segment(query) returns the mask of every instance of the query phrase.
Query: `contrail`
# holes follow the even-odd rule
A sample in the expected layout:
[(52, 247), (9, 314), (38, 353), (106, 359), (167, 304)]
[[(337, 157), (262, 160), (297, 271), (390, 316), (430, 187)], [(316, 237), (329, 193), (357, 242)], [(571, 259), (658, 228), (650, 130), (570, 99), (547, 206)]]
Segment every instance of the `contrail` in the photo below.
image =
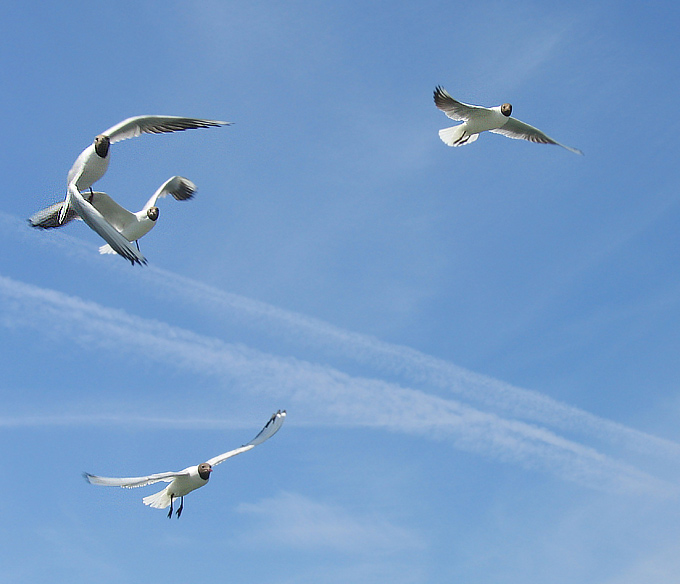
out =
[(416, 435), (451, 442), (456, 448), (479, 453), (529, 468), (541, 469), (583, 485), (608, 491), (658, 493), (668, 495), (676, 492), (674, 486), (584, 445), (564, 438), (545, 428), (479, 410), (453, 400), (431, 395), (419, 390), (380, 380), (351, 376), (330, 367), (293, 358), (275, 356), (238, 344), (231, 344), (158, 321), (142, 318), (53, 290), (42, 288), (0, 276), (0, 322), (8, 327), (33, 328), (85, 350), (102, 349), (135, 359), (152, 359), (193, 374), (215, 378), (250, 396), (267, 396), (278, 404), (284, 401), (303, 424), (328, 426), (330, 420), (341, 426), (358, 426)]
[(473, 372), (405, 346), (387, 343), (371, 336), (347, 331), (326, 322), (241, 296), (221, 291), (215, 288), (152, 266), (144, 275), (157, 287), (173, 293), (185, 303), (190, 303), (203, 311), (208, 305), (214, 317), (243, 321), (265, 333), (285, 338), (288, 342), (301, 343), (308, 347), (323, 348), (330, 353), (347, 357), (382, 372), (400, 376), (409, 382), (454, 393), (465, 400), (506, 416), (550, 426), (558, 430), (596, 438), (608, 443), (647, 455), (677, 459), (680, 455), (680, 444), (636, 430), (553, 399), (538, 392), (517, 387), (499, 380)]

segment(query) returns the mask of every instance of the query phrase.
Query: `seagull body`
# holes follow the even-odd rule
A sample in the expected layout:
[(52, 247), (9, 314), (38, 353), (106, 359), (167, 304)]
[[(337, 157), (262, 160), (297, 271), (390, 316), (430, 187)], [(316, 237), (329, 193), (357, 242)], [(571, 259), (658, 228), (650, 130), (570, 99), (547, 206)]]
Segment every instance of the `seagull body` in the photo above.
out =
[[(170, 194), (177, 200), (186, 200), (192, 198), (196, 189), (194, 183), (184, 177), (174, 176), (163, 183), (151, 197), (140, 211), (133, 213), (124, 208), (105, 193), (96, 191), (80, 193), (74, 183), (70, 187), (72, 194), (70, 208), (64, 213), (65, 201), (53, 205), (34, 214), (28, 221), (33, 227), (45, 229), (59, 227), (75, 219), (81, 219), (109, 243), (100, 248), (100, 253), (118, 253), (133, 263), (146, 263), (146, 259), (128, 243), (136, 241), (146, 234), (156, 225), (159, 214), (157, 203), (158, 199)], [(63, 221), (59, 219), (63, 213)]]
[(229, 122), (173, 116), (143, 115), (129, 118), (117, 124), (95, 137), (94, 142), (81, 153), (68, 173), (66, 203), (59, 217), (60, 223), (64, 219), (69, 210), (72, 197), (70, 186), (74, 185), (79, 192), (89, 188), (104, 175), (109, 165), (111, 144), (146, 133), (167, 133), (192, 129), (229, 125)]
[(557, 145), (577, 154), (583, 154), (580, 150), (561, 144), (548, 136), (540, 130), (521, 121), (511, 117), (512, 109), (511, 104), (507, 103), (490, 108), (462, 103), (456, 100), (442, 87), (438, 86), (434, 92), (434, 99), (436, 106), (450, 118), (457, 121), (464, 121), (461, 124), (440, 130), (439, 135), (442, 141), (449, 146), (460, 146), (471, 143), (478, 139), (480, 133), (486, 131), (501, 134), (514, 139), (522, 139), (537, 143)]
[(102, 477), (86, 473), (82, 474), (86, 480), (92, 484), (107, 486), (117, 486), (125, 488), (132, 488), (141, 487), (158, 482), (165, 482), (170, 483), (166, 488), (154, 494), (143, 498), (144, 504), (156, 508), (162, 509), (170, 507), (168, 518), (172, 517), (173, 507), (173, 501), (178, 498), (182, 501), (176, 512), (178, 519), (182, 512), (184, 503), (183, 498), (189, 493), (207, 484), (214, 467), (227, 459), (251, 449), (272, 437), (281, 428), (287, 412), (279, 410), (269, 420), (262, 430), (248, 443), (240, 447), (212, 458), (201, 464), (188, 467), (180, 471), (159, 473), (141, 477), (118, 478)]
[[(67, 184), (75, 183), (79, 191), (85, 190), (102, 178), (108, 168), (110, 159), (110, 153), (107, 145), (106, 152), (103, 156), (97, 153), (95, 142), (84, 150), (77, 158), (69, 172), (67, 178)], [(99, 152), (103, 152), (103, 145)]]

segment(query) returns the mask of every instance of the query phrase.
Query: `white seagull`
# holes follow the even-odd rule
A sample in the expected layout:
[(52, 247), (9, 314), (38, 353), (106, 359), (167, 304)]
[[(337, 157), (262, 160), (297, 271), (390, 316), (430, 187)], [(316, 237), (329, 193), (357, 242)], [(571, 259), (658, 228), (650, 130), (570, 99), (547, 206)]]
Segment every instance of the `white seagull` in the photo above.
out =
[(62, 209), (59, 219), (62, 222), (69, 209), (72, 196), (71, 185), (75, 185), (78, 192), (88, 189), (105, 174), (109, 164), (111, 144), (146, 133), (167, 133), (191, 129), (230, 125), (229, 122), (172, 116), (145, 115), (128, 118), (117, 124), (95, 137), (94, 142), (79, 155), (68, 174), (67, 181), (67, 193), (65, 201), (66, 205)]
[(176, 512), (177, 518), (181, 516), (184, 504), (184, 496), (193, 491), (207, 484), (214, 467), (231, 457), (247, 451), (269, 439), (280, 429), (285, 419), (286, 411), (278, 410), (270, 419), (258, 435), (248, 443), (238, 448), (212, 458), (205, 462), (176, 472), (165, 472), (142, 477), (118, 478), (109, 478), (83, 473), (84, 478), (93, 485), (116, 486), (127, 488), (141, 487), (162, 481), (170, 483), (166, 488), (152, 495), (143, 498), (144, 504), (155, 508), (163, 509), (169, 507), (168, 519), (172, 517), (173, 510), (173, 501), (178, 498), (182, 499), (179, 507)]
[[(192, 181), (180, 176), (174, 176), (163, 183), (151, 197), (140, 211), (133, 213), (124, 208), (105, 193), (92, 191), (81, 194), (74, 185), (69, 186), (72, 192), (71, 203), (61, 222), (59, 219), (67, 203), (63, 201), (50, 206), (34, 214), (29, 220), (31, 226), (43, 229), (60, 227), (75, 219), (81, 219), (104, 239), (109, 243), (99, 248), (100, 253), (117, 253), (134, 263), (146, 263), (146, 259), (139, 251), (138, 239), (147, 234), (156, 224), (159, 214), (156, 200), (169, 194), (177, 200), (187, 200), (193, 197), (196, 187)], [(137, 241), (137, 250), (129, 244)]]
[(440, 130), (439, 135), (442, 141), (449, 146), (460, 146), (474, 142), (482, 131), (489, 131), (500, 134), (513, 139), (522, 139), (537, 143), (557, 145), (577, 154), (583, 154), (581, 150), (564, 145), (549, 137), (540, 130), (530, 125), (511, 117), (512, 107), (509, 103), (490, 108), (462, 103), (456, 100), (439, 85), (434, 92), (435, 105), (451, 119), (464, 122), (458, 125)]

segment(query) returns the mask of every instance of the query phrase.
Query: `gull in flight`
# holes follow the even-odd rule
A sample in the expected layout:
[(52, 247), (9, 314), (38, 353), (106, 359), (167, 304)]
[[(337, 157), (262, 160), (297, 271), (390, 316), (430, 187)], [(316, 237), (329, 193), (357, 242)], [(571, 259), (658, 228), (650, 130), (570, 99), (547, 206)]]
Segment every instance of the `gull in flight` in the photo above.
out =
[(70, 203), (75, 196), (74, 191), (79, 192), (89, 188), (104, 175), (109, 165), (111, 144), (146, 133), (167, 133), (191, 129), (230, 125), (229, 122), (172, 116), (145, 115), (128, 118), (117, 124), (95, 137), (94, 142), (79, 155), (68, 174), (67, 181), (67, 193), (64, 206), (59, 217), (59, 222), (63, 221), (70, 207)]
[(155, 508), (163, 509), (169, 507), (168, 518), (171, 518), (173, 511), (173, 500), (180, 498), (180, 505), (176, 512), (177, 519), (181, 516), (184, 505), (184, 496), (193, 491), (207, 484), (214, 467), (231, 457), (247, 451), (269, 439), (280, 429), (285, 419), (286, 411), (278, 410), (270, 419), (261, 431), (250, 442), (238, 448), (212, 458), (205, 462), (176, 472), (165, 472), (142, 477), (118, 478), (109, 478), (83, 473), (84, 478), (93, 485), (116, 486), (127, 488), (141, 487), (162, 481), (170, 483), (167, 487), (157, 493), (143, 498), (144, 504)]
[(500, 134), (513, 139), (522, 139), (537, 143), (557, 145), (577, 154), (583, 154), (581, 150), (564, 145), (551, 138), (537, 128), (511, 117), (512, 107), (509, 103), (490, 108), (462, 103), (456, 100), (439, 85), (434, 92), (434, 99), (436, 106), (450, 118), (457, 121), (464, 121), (461, 124), (440, 130), (439, 135), (442, 141), (449, 146), (460, 146), (474, 142), (482, 131), (489, 131)]
[[(59, 227), (75, 219), (81, 219), (108, 243), (99, 248), (100, 253), (119, 254), (133, 263), (146, 263), (146, 259), (139, 251), (138, 240), (149, 232), (156, 224), (159, 214), (156, 200), (169, 194), (179, 201), (191, 199), (196, 191), (195, 183), (183, 177), (174, 176), (163, 183), (151, 197), (140, 211), (133, 213), (122, 207), (106, 193), (91, 191), (83, 196), (73, 185), (74, 195), (71, 200), (71, 205), (65, 214), (62, 221), (58, 220), (67, 202), (59, 202), (35, 213), (29, 220), (30, 225), (37, 228), (46, 229)], [(137, 251), (129, 243), (134, 241), (137, 245)]]

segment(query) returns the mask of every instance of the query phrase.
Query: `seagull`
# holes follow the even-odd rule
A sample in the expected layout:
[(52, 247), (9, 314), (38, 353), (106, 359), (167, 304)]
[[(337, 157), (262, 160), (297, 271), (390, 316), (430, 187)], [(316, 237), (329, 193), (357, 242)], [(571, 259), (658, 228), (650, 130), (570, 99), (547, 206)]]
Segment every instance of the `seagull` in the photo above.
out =
[(262, 430), (248, 443), (240, 447), (212, 458), (201, 464), (188, 467), (183, 470), (175, 472), (165, 472), (141, 477), (119, 478), (109, 478), (83, 473), (84, 478), (91, 484), (107, 486), (117, 486), (127, 488), (141, 487), (162, 481), (170, 483), (166, 488), (152, 495), (143, 498), (144, 504), (156, 508), (163, 509), (169, 507), (168, 518), (172, 517), (174, 500), (180, 497), (180, 505), (176, 512), (177, 519), (181, 516), (184, 505), (184, 496), (193, 491), (207, 484), (214, 467), (231, 457), (247, 451), (262, 443), (273, 436), (281, 427), (285, 419), (286, 411), (279, 410), (272, 416)]
[(467, 104), (457, 101), (441, 86), (437, 86), (434, 92), (434, 101), (437, 107), (441, 110), (450, 118), (464, 123), (440, 130), (439, 135), (442, 141), (449, 146), (460, 146), (474, 142), (482, 131), (489, 131), (500, 134), (513, 139), (522, 139), (537, 143), (557, 145), (577, 154), (583, 154), (581, 150), (564, 145), (554, 140), (538, 129), (517, 119), (511, 117), (512, 105), (507, 103), (491, 108)]
[[(138, 240), (149, 232), (156, 224), (159, 214), (156, 200), (170, 194), (177, 200), (187, 200), (193, 197), (197, 186), (191, 181), (181, 176), (173, 176), (162, 184), (151, 197), (140, 211), (133, 213), (122, 207), (104, 192), (92, 191), (83, 195), (75, 187), (70, 206), (60, 223), (59, 218), (66, 203), (62, 201), (35, 213), (29, 220), (30, 225), (36, 228), (46, 229), (60, 227), (75, 219), (81, 219), (109, 243), (99, 248), (100, 253), (119, 254), (133, 263), (146, 263), (146, 259), (139, 252)], [(128, 242), (137, 242), (137, 251)]]
[(74, 185), (79, 192), (88, 189), (105, 174), (109, 164), (111, 144), (146, 133), (167, 133), (191, 129), (230, 125), (229, 122), (172, 116), (145, 115), (128, 118), (117, 124), (95, 137), (94, 142), (79, 155), (68, 174), (67, 181), (67, 193), (65, 201), (66, 205), (62, 208), (59, 221), (63, 221), (69, 209), (72, 198), (71, 185)]

